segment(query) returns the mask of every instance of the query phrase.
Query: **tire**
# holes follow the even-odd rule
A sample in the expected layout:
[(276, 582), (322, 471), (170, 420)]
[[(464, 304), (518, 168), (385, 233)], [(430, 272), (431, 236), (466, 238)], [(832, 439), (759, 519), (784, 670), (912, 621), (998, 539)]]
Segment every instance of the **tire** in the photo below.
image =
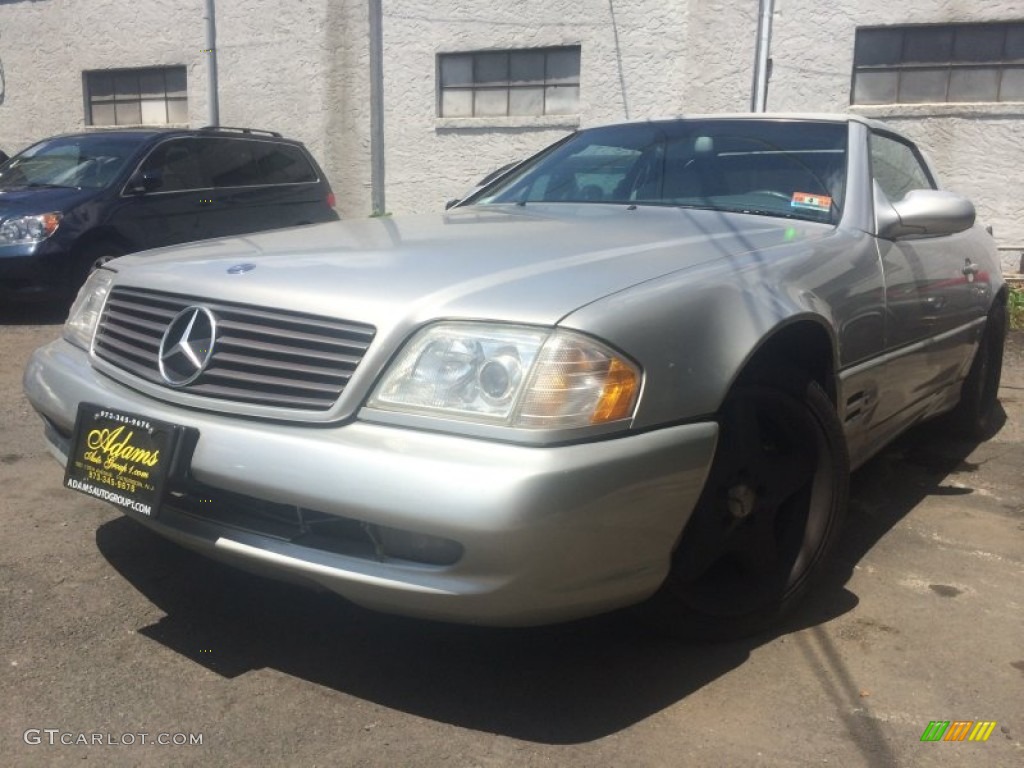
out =
[(990, 312), (970, 369), (962, 386), (960, 402), (949, 414), (948, 419), (952, 431), (961, 436), (974, 439), (982, 439), (990, 436), (995, 424), (998, 404), (998, 393), (1001, 377), (1004, 349), (1008, 326), (1006, 305), (998, 304)]
[(110, 241), (97, 241), (86, 245), (78, 250), (75, 255), (72, 263), (67, 286), (69, 295), (73, 297), (88, 277), (97, 267), (126, 253), (124, 248)]
[(719, 411), (719, 443), (703, 492), (676, 549), (667, 580), (646, 607), (656, 623), (680, 639), (705, 642), (734, 639), (762, 631), (785, 615), (808, 590), (840, 533), (845, 515), (849, 482), (849, 463), (844, 434), (831, 401), (818, 384), (801, 376), (786, 379), (778, 377), (736, 386)]

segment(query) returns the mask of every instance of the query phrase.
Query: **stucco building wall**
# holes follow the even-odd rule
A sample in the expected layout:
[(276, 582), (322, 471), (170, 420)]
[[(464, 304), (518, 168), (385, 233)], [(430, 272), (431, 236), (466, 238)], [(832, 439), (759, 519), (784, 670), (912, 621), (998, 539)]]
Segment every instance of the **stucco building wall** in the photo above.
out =
[[(390, 0), (384, 3), (384, 64), (387, 207), (390, 212), (436, 209), (447, 199), (458, 196), (487, 173), (508, 162), (527, 157), (578, 126), (680, 111), (683, 103), (677, 88), (684, 78), (687, 8), (657, 0), (526, 0), (483, 6), (463, 0)], [(581, 45), (579, 115), (567, 116), (484, 118), (440, 118), (437, 106), (437, 56), (446, 53), (560, 46)]]
[[(782, 111), (850, 111), (887, 122), (914, 139), (930, 157), (944, 187), (965, 194), (974, 201), (981, 221), (993, 227), (996, 239), (1003, 247), (1024, 247), (1024, 143), (1024, 103), (988, 104), (983, 103), (864, 106), (850, 106), (850, 96), (856, 27), (862, 26), (1009, 21), (1024, 19), (1024, 0), (989, 0), (983, 3), (970, 3), (959, 0), (906, 0), (900, 3), (886, 3), (875, 0), (829, 4), (806, 0), (777, 0), (771, 54), (774, 61), (767, 108)], [(1007, 254), (1006, 265), (1016, 270), (1020, 258), (1018, 249)]]
[[(529, 155), (577, 127), (621, 119), (749, 109), (758, 16), (758, 0), (517, 0), (487, 5), (458, 0), (382, 0), (384, 137), (386, 211), (398, 214), (438, 209), (499, 165)], [(369, 0), (216, 0), (221, 124), (269, 128), (306, 142), (331, 178), (343, 216), (371, 214)], [(189, 124), (200, 127), (208, 122), (202, 0), (3, 0), (0, 4), (0, 96), (0, 148), (11, 153), (45, 136), (86, 128), (82, 71), (96, 69), (182, 65), (188, 69)], [(962, 0), (909, 0), (900, 4), (869, 0), (824, 4), (811, 0), (775, 0), (768, 107), (772, 111), (848, 111), (856, 28), (868, 25), (1020, 20), (1024, 17), (1022, 0), (967, 3)], [(1002, 245), (1024, 245), (1024, 182), (1017, 170), (1024, 166), (1024, 103), (851, 107), (856, 111), (891, 122), (922, 143), (948, 187), (971, 196)], [(437, 56), (444, 53), (557, 46), (581, 46), (580, 99), (578, 115), (504, 118), (440, 118), (437, 107)]]
[(95, 69), (181, 65), (187, 66), (190, 122), (201, 126), (206, 110), (205, 61), (202, 53), (203, 29), (200, 1), (196, 11), (181, 3), (152, 0), (128, 3), (117, 0), (6, 0), (0, 4), (0, 63), (3, 72), (0, 108), (0, 147), (10, 155), (37, 140), (55, 134), (82, 130), (86, 127), (82, 72)]

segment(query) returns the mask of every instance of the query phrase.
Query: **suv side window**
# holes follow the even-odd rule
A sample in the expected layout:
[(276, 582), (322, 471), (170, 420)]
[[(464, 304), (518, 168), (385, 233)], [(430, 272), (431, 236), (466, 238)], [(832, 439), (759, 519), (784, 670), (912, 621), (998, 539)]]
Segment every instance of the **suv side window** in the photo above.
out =
[(204, 179), (196, 149), (196, 142), (191, 139), (172, 139), (157, 146), (142, 163), (141, 169), (143, 173), (153, 173), (161, 176), (162, 182), (157, 191), (168, 192), (201, 189), (209, 186)]
[(309, 160), (301, 149), (287, 144), (265, 141), (219, 137), (199, 139), (202, 161), (213, 187), (217, 188), (317, 182), (318, 177)]
[(223, 138), (202, 138), (200, 142), (202, 159), (213, 187), (218, 188), (260, 185), (262, 181), (254, 150), (255, 142), (237, 139)]
[(285, 144), (278, 144), (270, 142), (260, 142), (255, 144), (258, 165), (262, 183), (273, 184), (302, 183), (309, 183), (318, 181), (317, 175), (303, 151), (297, 147)]
[(870, 149), (873, 176), (890, 201), (899, 201), (912, 189), (935, 189), (936, 185), (927, 170), (917, 152), (912, 146), (892, 137), (872, 132), (870, 139)]

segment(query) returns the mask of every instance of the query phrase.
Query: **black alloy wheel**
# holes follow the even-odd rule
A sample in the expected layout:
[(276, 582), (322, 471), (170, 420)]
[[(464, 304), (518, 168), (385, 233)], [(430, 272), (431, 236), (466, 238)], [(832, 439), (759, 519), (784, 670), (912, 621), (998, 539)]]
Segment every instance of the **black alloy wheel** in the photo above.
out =
[(716, 455), (703, 492), (677, 547), (668, 580), (652, 601), (661, 620), (675, 635), (690, 640), (717, 640), (741, 637), (761, 630), (779, 619), (806, 591), (839, 534), (846, 507), (849, 471), (845, 438), (831, 401), (817, 383), (796, 376), (737, 386), (720, 409), (720, 432)]

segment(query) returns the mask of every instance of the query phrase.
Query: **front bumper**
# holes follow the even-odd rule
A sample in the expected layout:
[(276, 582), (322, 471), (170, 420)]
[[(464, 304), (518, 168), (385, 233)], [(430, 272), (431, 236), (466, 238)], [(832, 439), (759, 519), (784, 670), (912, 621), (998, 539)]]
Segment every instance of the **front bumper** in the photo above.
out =
[(68, 293), (68, 271), (70, 267), (70, 255), (48, 239), (40, 243), (0, 246), (0, 299), (15, 300), (19, 301), (50, 298)]
[(459, 542), (463, 555), (451, 565), (430, 565), (379, 555), (346, 554), (302, 545), (283, 537), (230, 525), (201, 512), (182, 514), (165, 505), (154, 518), (127, 513), (159, 533), (191, 548), (259, 572), (320, 585), (362, 605), (382, 611), (459, 622), (501, 625), (526, 625), (568, 620), (641, 601), (658, 589), (668, 571), (672, 549), (697, 500), (714, 453), (718, 427), (714, 422), (684, 425), (588, 443), (553, 447), (528, 447), (358, 422), (329, 427), (271, 423), (193, 411), (150, 399), (92, 370), (86, 353), (60, 339), (34, 352), (24, 375), (25, 393), (46, 422), (51, 452), (64, 463), (78, 403), (87, 401), (198, 429), (200, 435), (191, 461), (191, 475), (205, 488)]

